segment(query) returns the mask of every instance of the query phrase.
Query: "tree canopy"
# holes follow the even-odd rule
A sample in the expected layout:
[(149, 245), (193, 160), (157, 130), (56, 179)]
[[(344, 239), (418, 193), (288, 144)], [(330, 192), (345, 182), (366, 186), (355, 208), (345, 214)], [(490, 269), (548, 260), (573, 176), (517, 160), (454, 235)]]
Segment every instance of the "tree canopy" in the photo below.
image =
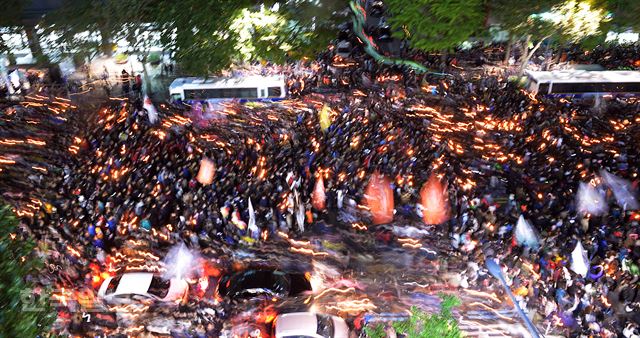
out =
[(542, 0), (538, 1), (518, 0), (419, 0), (415, 1), (385, 0), (392, 15), (389, 21), (398, 34), (406, 29), (410, 34), (409, 40), (414, 48), (425, 51), (434, 51), (451, 49), (472, 37), (480, 37), (491, 26), (498, 26), (512, 37), (529, 41), (533, 43), (551, 38), (559, 44), (603, 42), (607, 32), (611, 29), (619, 31), (630, 29), (640, 30), (640, 20), (637, 15), (631, 14), (640, 11), (640, 2), (629, 0)]
[[(128, 46), (124, 52), (138, 55), (143, 61), (153, 46), (172, 54), (185, 72), (196, 75), (207, 75), (227, 67), (234, 62), (266, 60), (282, 63), (289, 59), (309, 57), (324, 49), (331, 40), (337, 37), (337, 26), (346, 21), (347, 0), (181, 0), (63, 0), (63, 6), (58, 10), (47, 14), (39, 25), (45, 32), (37, 35), (50, 39), (61, 55), (91, 58), (100, 53), (111, 54), (115, 41), (126, 41)], [(407, 38), (413, 48), (424, 51), (449, 51), (468, 39), (485, 37), (491, 28), (498, 27), (510, 36), (511, 41), (520, 41), (531, 47), (542, 41), (551, 41), (558, 45), (577, 43), (588, 45), (602, 42), (608, 31), (624, 32), (629, 29), (640, 30), (640, 20), (635, 13), (640, 11), (640, 2), (632, 0), (443, 0), (385, 0), (388, 11), (386, 16), (397, 37)], [(19, 14), (3, 15), (0, 27), (20, 27)], [(20, 12), (25, 1), (9, 0), (12, 4), (6, 9)], [(0, 38), (0, 50), (5, 46)]]
[(336, 17), (338, 12), (346, 7), (346, 3), (336, 0), (297, 0), (273, 1), (237, 0), (185, 0), (181, 1), (159, 0), (66, 0), (62, 8), (46, 16), (42, 22), (46, 32), (56, 36), (56, 45), (60, 47), (63, 53), (83, 53), (89, 56), (100, 51), (106, 52), (110, 50), (112, 41), (127, 40), (130, 54), (147, 55), (152, 45), (159, 46), (165, 51), (172, 52), (184, 71), (192, 74), (205, 75), (227, 67), (233, 62), (264, 60), (283, 63), (287, 55), (295, 57), (310, 56), (326, 47), (328, 42), (336, 36), (338, 21)]
[(387, 0), (386, 3), (391, 15), (389, 22), (396, 31), (398, 37), (405, 28), (410, 34), (410, 39), (411, 46), (417, 49), (426, 51), (441, 50), (449, 50), (470, 38), (474, 33), (478, 32), (483, 28), (485, 17), (482, 0), (417, 0), (413, 1), (399, 0)]

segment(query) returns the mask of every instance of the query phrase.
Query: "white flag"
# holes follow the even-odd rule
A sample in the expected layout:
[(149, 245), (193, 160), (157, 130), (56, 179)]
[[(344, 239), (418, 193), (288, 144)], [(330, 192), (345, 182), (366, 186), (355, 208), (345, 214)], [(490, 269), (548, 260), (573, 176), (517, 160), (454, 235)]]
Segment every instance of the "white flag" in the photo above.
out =
[(577, 195), (577, 199), (578, 211), (583, 214), (589, 214), (597, 216), (601, 215), (606, 213), (608, 209), (608, 205), (606, 201), (605, 195), (603, 191), (597, 189), (590, 184), (581, 182), (578, 189)]
[(602, 177), (604, 182), (613, 192), (615, 198), (617, 202), (620, 206), (626, 210), (637, 210), (640, 206), (633, 193), (630, 186), (630, 182), (611, 174), (605, 170), (601, 170), (600, 173)]
[(535, 230), (524, 218), (522, 214), (519, 218), (514, 232), (516, 237), (517, 244), (533, 248), (537, 248), (539, 244), (539, 240), (538, 239)]
[(295, 200), (295, 204), (297, 205), (296, 216), (296, 221), (298, 228), (300, 232), (304, 232), (305, 211), (304, 206), (297, 191), (298, 190), (294, 190)]
[(148, 96), (145, 93), (143, 107), (147, 112), (150, 124), (155, 124), (158, 119), (158, 113), (155, 107)]
[(589, 261), (587, 253), (579, 240), (571, 255), (571, 267), (570, 265), (571, 270), (585, 278), (589, 269)]
[(257, 226), (256, 225), (254, 208), (253, 207), (251, 199), (249, 197), (248, 202), (249, 220), (248, 227), (252, 236), (255, 240), (259, 235), (259, 230)]

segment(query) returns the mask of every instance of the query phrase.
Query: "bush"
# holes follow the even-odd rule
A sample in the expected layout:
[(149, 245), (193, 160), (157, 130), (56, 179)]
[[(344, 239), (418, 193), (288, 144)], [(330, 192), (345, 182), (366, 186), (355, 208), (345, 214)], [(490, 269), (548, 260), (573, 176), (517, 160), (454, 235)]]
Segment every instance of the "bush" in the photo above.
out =
[(115, 55), (115, 63), (119, 64), (123, 64), (127, 62), (128, 60), (128, 55), (123, 53), (122, 53)]
[[(409, 338), (461, 338), (462, 334), (455, 319), (452, 314), (452, 309), (460, 305), (460, 301), (456, 296), (439, 293), (442, 300), (440, 312), (436, 314), (427, 313), (414, 306), (410, 308), (411, 314), (409, 318), (405, 320), (392, 323), (392, 326), (397, 333)], [(365, 332), (369, 338), (382, 338), (386, 336), (383, 325), (379, 324), (373, 328), (365, 327)]]
[(49, 294), (44, 292), (37, 296), (33, 291), (34, 285), (27, 281), (27, 276), (41, 274), (44, 263), (34, 253), (36, 245), (33, 241), (18, 234), (18, 221), (14, 214), (8, 206), (0, 204), (0, 291), (0, 326), (0, 337), (35, 337), (48, 332), (56, 317), (56, 313), (47, 300)]

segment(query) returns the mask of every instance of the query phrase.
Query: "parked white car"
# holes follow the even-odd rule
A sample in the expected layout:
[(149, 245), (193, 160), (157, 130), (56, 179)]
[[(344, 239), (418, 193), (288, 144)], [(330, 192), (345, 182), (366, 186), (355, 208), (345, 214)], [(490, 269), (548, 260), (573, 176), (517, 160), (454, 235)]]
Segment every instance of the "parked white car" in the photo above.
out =
[(282, 314), (276, 317), (274, 324), (274, 338), (297, 338), (301, 337), (310, 338), (348, 338), (349, 334), (349, 329), (346, 323), (342, 318), (330, 315), (307, 312)]
[(112, 304), (130, 304), (140, 302), (152, 301), (157, 302), (178, 302), (186, 299), (188, 295), (189, 285), (185, 280), (174, 278), (167, 280), (151, 273), (139, 272), (134, 273), (126, 273), (119, 276), (107, 278), (102, 284), (97, 295), (107, 303)]

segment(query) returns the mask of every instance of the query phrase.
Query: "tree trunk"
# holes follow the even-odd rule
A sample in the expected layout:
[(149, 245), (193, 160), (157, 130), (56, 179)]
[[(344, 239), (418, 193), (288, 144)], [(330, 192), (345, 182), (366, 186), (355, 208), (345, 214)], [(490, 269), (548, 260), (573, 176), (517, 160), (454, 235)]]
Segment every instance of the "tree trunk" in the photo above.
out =
[(108, 57), (111, 57), (113, 53), (111, 38), (109, 32), (105, 29), (101, 27), (99, 30), (100, 32), (101, 40), (101, 44), (100, 48), (103, 54)]
[(523, 42), (522, 49), (522, 53), (520, 59), (521, 66), (526, 62), (528, 62), (528, 46), (530, 42), (531, 36), (532, 35), (526, 35), (526, 37), (524, 41)]
[(146, 63), (147, 65), (147, 57), (146, 54), (142, 61), (143, 71), (144, 81), (145, 93), (150, 96), (151, 94), (151, 85), (149, 75), (148, 73)]
[[(523, 55), (523, 59), (521, 62), (520, 68), (518, 74), (520, 77), (523, 74), (528, 62), (533, 56), (537, 50), (546, 39), (550, 37), (550, 35), (543, 37), (532, 49), (530, 52), (527, 52), (527, 48), (525, 48)], [(528, 35), (525, 42), (526, 43), (525, 47), (528, 47), (528, 45), (530, 41), (530, 35)]]
[(562, 55), (563, 51), (563, 49), (564, 48), (560, 47), (557, 52), (553, 60), (553, 63), (551, 64), (558, 64)]
[[(0, 85), (4, 85), (7, 86), (7, 89), (11, 87), (10, 82), (8, 76), (7, 69), (6, 69), (4, 60), (0, 58)], [(0, 38), (1, 40), (1, 35)]]
[(503, 62), (506, 65), (508, 65), (509, 60), (512, 48), (514, 41), (513, 37), (510, 36), (507, 42), (507, 45), (505, 49), (505, 54)]
[(41, 47), (37, 34), (35, 30), (35, 26), (25, 26), (24, 28), (27, 38), (30, 50), (37, 63), (41, 64), (45, 64), (48, 62), (48, 58), (44, 54)]
[(442, 71), (446, 71), (448, 64), (447, 66), (448, 51), (445, 49), (441, 51), (440, 60)]

